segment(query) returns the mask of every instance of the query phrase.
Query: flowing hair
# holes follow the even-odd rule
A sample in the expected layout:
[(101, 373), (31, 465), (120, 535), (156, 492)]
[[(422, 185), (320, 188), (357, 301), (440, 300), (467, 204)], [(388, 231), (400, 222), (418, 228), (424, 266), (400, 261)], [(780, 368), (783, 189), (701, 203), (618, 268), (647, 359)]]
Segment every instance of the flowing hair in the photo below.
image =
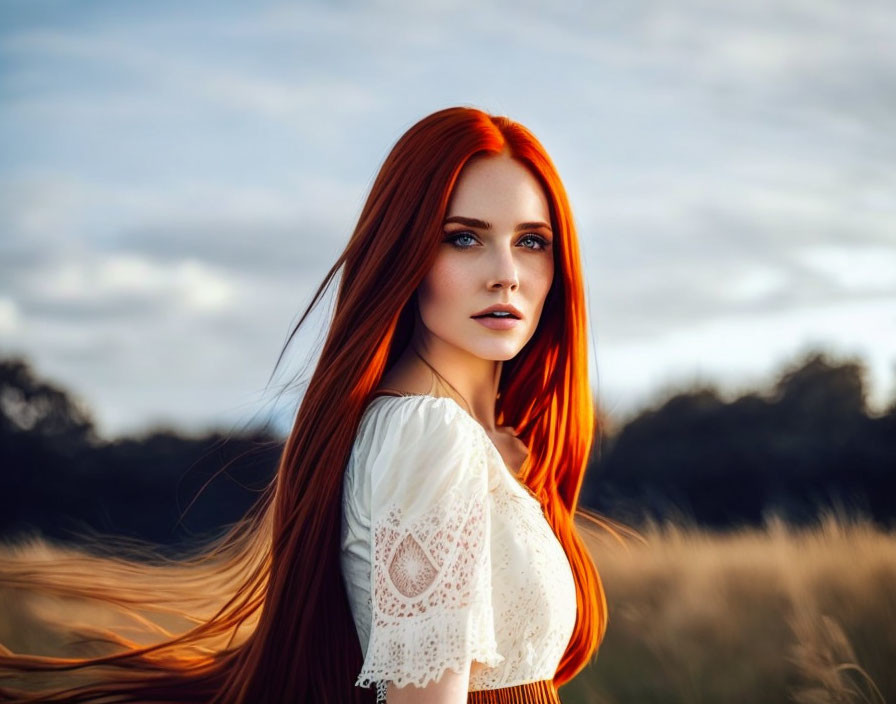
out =
[(472, 158), (507, 153), (530, 170), (544, 189), (550, 209), (556, 272), (535, 334), (517, 356), (503, 364), (496, 404), (496, 422), (513, 428), (530, 450), (518, 476), (544, 503), (546, 517), (569, 558), (576, 587), (578, 614), (573, 632), (553, 681), (558, 686), (572, 679), (596, 653), (606, 630), (608, 614), (604, 590), (597, 570), (573, 522), (578, 515), (614, 534), (613, 522), (576, 507), (594, 436), (600, 432), (588, 377), (586, 304), (578, 241), (568, 199), (552, 161), (532, 133), (515, 121), (470, 107), (451, 107), (435, 112), (413, 125), (395, 144), (378, 173), (347, 246), (323, 280), (288, 339), (286, 347), (340, 272), (334, 312), (324, 344), (280, 456), (276, 474), (247, 514), (226, 533), (176, 560), (138, 550), (129, 557), (124, 539), (107, 545), (108, 555), (92, 555), (83, 549), (20, 545), (8, 546), (1, 557), (0, 587), (32, 598), (89, 600), (132, 621), (101, 625), (67, 622), (58, 603), (51, 619), (95, 650), (88, 656), (68, 657), (14, 653), (0, 644), (0, 702), (198, 702), (210, 704), (304, 701), (344, 703), (373, 701), (374, 691), (353, 685), (364, 660), (340, 569), (341, 498), (344, 472), (362, 414), (378, 383), (410, 341), (414, 322), (415, 291), (436, 257), (449, 198), (462, 169)]

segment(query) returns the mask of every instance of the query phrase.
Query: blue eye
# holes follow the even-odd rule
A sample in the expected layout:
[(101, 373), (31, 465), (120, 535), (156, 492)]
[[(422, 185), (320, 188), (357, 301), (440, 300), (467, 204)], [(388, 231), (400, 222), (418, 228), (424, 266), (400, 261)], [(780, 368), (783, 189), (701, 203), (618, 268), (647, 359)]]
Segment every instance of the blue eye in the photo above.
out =
[[(476, 245), (477, 241), (476, 237), (470, 232), (462, 231), (464, 232), (447, 233), (444, 241), (450, 244), (457, 249), (465, 250), (470, 249)], [(534, 251), (539, 251), (546, 250), (550, 245), (549, 241), (537, 234), (530, 233), (523, 236), (519, 241), (524, 248)]]
[[(464, 232), (458, 232), (460, 233), (455, 233), (446, 237), (445, 241), (450, 243), (458, 249), (468, 249), (475, 244), (475, 238), (470, 233)], [(469, 243), (464, 244), (464, 240)]]
[(535, 246), (524, 245), (524, 247), (531, 249), (538, 250), (542, 250), (547, 248), (548, 242), (543, 238), (537, 235), (529, 234), (524, 236), (521, 240), (522, 243), (527, 241), (535, 243)]

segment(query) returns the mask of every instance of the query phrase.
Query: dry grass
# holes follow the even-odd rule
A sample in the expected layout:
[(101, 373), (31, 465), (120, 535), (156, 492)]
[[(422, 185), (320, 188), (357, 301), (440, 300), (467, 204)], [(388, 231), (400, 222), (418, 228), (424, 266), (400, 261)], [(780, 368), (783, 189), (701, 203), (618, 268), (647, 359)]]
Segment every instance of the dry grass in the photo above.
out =
[[(651, 525), (642, 531), (643, 540), (629, 539), (624, 546), (607, 534), (597, 535), (580, 523), (606, 587), (610, 611), (608, 631), (595, 662), (560, 691), (565, 704), (771, 704), (778, 703), (829, 704), (896, 702), (896, 536), (866, 523), (827, 515), (815, 530), (795, 531), (773, 518), (764, 528), (719, 535), (675, 524)], [(100, 629), (113, 625), (112, 616), (91, 602), (63, 603), (54, 598), (29, 596), (0, 591), (0, 641), (18, 652), (63, 655), (99, 655), (103, 648), (66, 643), (65, 634), (38, 627), (34, 615), (64, 611), (71, 617)]]
[(630, 540), (624, 545), (606, 535), (595, 535), (582, 526), (607, 592), (610, 614), (607, 633), (596, 660), (560, 692), (565, 704), (740, 703), (794, 702), (808, 704), (896, 701), (896, 534), (881, 531), (868, 522), (827, 514), (815, 529), (796, 531), (772, 517), (764, 527), (719, 535), (680, 525), (651, 525), (642, 531), (643, 540)]

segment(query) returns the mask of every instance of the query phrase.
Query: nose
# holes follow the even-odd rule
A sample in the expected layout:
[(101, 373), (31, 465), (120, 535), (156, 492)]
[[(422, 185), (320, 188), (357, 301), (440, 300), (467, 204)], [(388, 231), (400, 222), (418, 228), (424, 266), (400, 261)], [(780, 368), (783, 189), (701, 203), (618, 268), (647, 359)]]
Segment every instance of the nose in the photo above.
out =
[(508, 289), (512, 291), (517, 289), (519, 285), (517, 267), (511, 250), (506, 247), (496, 251), (494, 264), (488, 286), (489, 290)]

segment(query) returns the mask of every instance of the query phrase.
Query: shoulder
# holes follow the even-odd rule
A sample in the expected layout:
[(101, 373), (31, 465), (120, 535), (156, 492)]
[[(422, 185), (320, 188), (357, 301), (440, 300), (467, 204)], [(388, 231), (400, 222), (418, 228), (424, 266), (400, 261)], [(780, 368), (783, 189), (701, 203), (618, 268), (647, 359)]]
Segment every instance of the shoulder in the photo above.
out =
[(403, 491), (413, 495), (421, 491), (420, 484), (425, 482), (430, 490), (468, 481), (481, 482), (486, 476), (485, 454), (481, 439), (470, 424), (477, 423), (453, 399), (420, 395), (377, 397), (370, 402), (362, 417), (353, 450), (355, 462), (369, 478), (374, 492)]
[(356, 438), (356, 444), (379, 447), (393, 443), (400, 443), (406, 450), (425, 438), (429, 443), (435, 445), (470, 442), (475, 434), (475, 429), (470, 424), (475, 422), (453, 399), (420, 394), (409, 394), (400, 396), (379, 396), (370, 401), (362, 416)]

